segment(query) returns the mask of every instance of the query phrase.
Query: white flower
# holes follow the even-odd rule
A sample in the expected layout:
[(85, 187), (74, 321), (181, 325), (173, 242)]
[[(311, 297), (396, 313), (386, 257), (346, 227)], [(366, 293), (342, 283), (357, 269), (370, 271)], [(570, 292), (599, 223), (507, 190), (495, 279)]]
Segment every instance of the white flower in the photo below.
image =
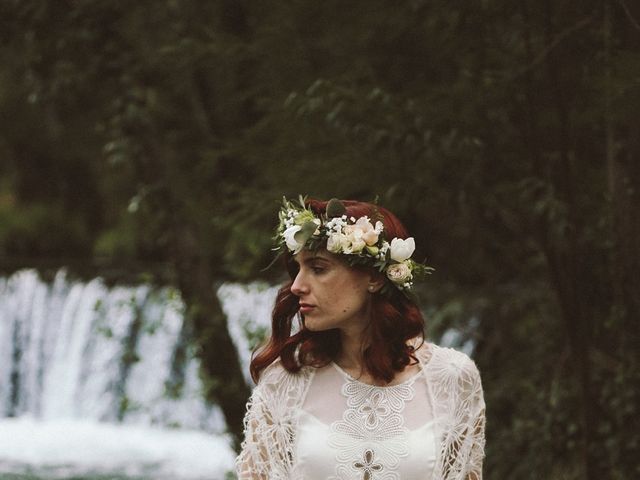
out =
[(346, 236), (340, 233), (332, 233), (327, 240), (327, 251), (334, 253), (340, 253), (344, 247), (350, 245), (346, 237)]
[(303, 228), (299, 225), (293, 225), (285, 230), (282, 234), (285, 240), (285, 242), (289, 250), (294, 254), (296, 254), (303, 248), (304, 244), (299, 243), (295, 238), (295, 234)]
[(344, 253), (350, 254), (353, 253), (360, 253), (366, 245), (365, 241), (361, 238), (355, 237), (351, 237), (353, 238), (348, 238), (348, 239), (350, 243), (349, 247), (348, 247), (344, 249)]
[(389, 249), (389, 244), (387, 241), (383, 240), (382, 245), (381, 245), (377, 254), (376, 258), (381, 261), (385, 261), (387, 252)]
[(347, 254), (360, 253), (366, 244), (362, 237), (364, 232), (360, 225), (349, 225), (344, 227), (343, 231), (346, 238), (346, 244), (343, 249), (343, 253)]
[(329, 237), (333, 232), (338, 233), (342, 233), (343, 228), (346, 224), (344, 218), (336, 217), (331, 219), (325, 223), (326, 233)]
[(391, 241), (390, 248), (390, 258), (398, 262), (403, 262), (411, 257), (415, 249), (415, 242), (412, 236), (404, 240), (399, 238), (395, 238)]
[(412, 274), (411, 269), (407, 263), (403, 262), (404, 263), (393, 264), (388, 267), (386, 273), (387, 276), (393, 283), (403, 285), (410, 281), (412, 278)]

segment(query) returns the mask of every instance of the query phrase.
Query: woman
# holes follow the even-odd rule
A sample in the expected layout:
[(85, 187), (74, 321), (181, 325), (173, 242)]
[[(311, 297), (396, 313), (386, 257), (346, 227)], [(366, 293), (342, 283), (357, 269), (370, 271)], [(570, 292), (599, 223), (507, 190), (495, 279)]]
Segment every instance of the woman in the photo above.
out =
[[(410, 259), (415, 245), (398, 219), (385, 208), (362, 202), (332, 200), (328, 202), (300, 199), (300, 205), (286, 200), (280, 212), (277, 239), (292, 280), (278, 292), (273, 314), (271, 339), (251, 362), (251, 374), (256, 384), (245, 419), (245, 439), (236, 465), (240, 479), (384, 479), (481, 480), (484, 445), (484, 403), (479, 374), (473, 362), (464, 354), (423, 342), (424, 319), (408, 293), (415, 278), (431, 269)], [(292, 330), (293, 318), (299, 318), (301, 325)]]

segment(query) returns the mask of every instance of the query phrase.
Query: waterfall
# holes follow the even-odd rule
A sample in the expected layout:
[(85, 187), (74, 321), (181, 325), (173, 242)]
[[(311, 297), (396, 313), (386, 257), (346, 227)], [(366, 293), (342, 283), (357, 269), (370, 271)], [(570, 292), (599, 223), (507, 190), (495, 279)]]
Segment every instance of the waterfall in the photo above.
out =
[[(98, 470), (103, 467), (105, 454), (127, 466), (128, 473), (136, 459), (159, 464), (150, 478), (224, 478), (224, 472), (232, 467), (233, 456), (225, 430), (225, 423), (220, 409), (203, 401), (198, 361), (187, 340), (189, 332), (183, 318), (184, 306), (178, 293), (172, 288), (153, 288), (147, 285), (109, 287), (100, 279), (83, 282), (71, 280), (64, 271), (58, 272), (52, 282), (44, 282), (34, 270), (23, 270), (0, 280), (0, 473), (28, 464), (49, 464), (48, 478), (61, 478), (54, 475), (56, 463), (73, 463), (73, 450), (87, 450), (92, 441), (96, 459), (103, 459), (101, 465), (89, 462), (85, 469)], [(250, 337), (267, 328), (276, 290), (261, 284), (222, 286), (218, 294), (229, 320), (230, 333), (241, 355), (244, 370), (248, 371)], [(182, 463), (171, 459), (172, 452), (182, 456)], [(155, 451), (145, 452), (143, 438)], [(196, 445), (197, 458), (186, 455)], [(56, 448), (56, 443), (69, 446), (65, 452)], [(81, 456), (85, 462), (93, 457), (86, 451)], [(39, 427), (37, 438), (28, 433)], [(106, 445), (111, 451), (99, 452)]]
[(225, 314), (228, 320), (229, 332), (239, 353), (243, 372), (248, 383), (252, 383), (249, 371), (251, 352), (255, 346), (251, 339), (261, 339), (270, 331), (271, 323), (271, 314), (279, 287), (259, 282), (255, 282), (247, 285), (231, 284), (224, 284), (219, 288), (218, 293)]
[[(0, 479), (11, 473), (12, 480), (49, 480), (73, 477), (160, 480), (222, 480), (233, 467), (234, 455), (220, 408), (203, 401), (198, 361), (188, 341), (189, 335), (184, 319), (184, 305), (178, 292), (171, 288), (158, 288), (147, 285), (107, 286), (100, 278), (85, 282), (70, 279), (64, 271), (58, 272), (52, 281), (44, 282), (35, 270), (23, 270), (0, 280)], [(236, 347), (248, 382), (250, 354), (254, 342), (267, 333), (277, 288), (263, 283), (255, 282), (247, 285), (223, 284), (217, 292), (228, 321), (229, 332)], [(475, 343), (468, 331), (473, 331), (476, 319), (471, 319), (468, 330), (447, 329), (438, 343), (472, 352)]]

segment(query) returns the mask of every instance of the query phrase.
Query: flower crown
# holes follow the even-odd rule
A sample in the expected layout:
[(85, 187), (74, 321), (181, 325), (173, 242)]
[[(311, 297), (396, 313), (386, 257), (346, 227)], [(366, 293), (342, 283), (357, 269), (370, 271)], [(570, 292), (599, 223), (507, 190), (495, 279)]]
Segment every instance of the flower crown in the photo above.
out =
[(374, 223), (367, 215), (358, 218), (346, 216), (346, 207), (338, 199), (331, 199), (327, 204), (325, 212), (319, 217), (305, 205), (305, 198), (301, 196), (296, 204), (283, 197), (283, 204), (279, 212), (279, 224), (276, 237), (277, 246), (276, 251), (286, 248), (295, 255), (304, 248), (315, 250), (324, 246), (329, 252), (345, 255), (350, 265), (373, 266), (383, 273), (398, 290), (407, 290), (412, 287), (414, 278), (432, 272), (433, 268), (414, 261), (410, 258), (415, 250), (415, 242), (412, 236), (406, 239), (394, 238), (389, 243), (384, 236), (384, 224), (379, 220)]

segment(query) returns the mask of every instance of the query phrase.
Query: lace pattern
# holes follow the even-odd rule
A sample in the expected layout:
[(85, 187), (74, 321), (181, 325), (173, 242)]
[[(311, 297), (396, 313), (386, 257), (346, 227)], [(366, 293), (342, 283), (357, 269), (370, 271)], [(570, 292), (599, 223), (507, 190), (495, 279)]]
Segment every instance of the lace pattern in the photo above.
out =
[(357, 479), (384, 480), (398, 480), (399, 476), (396, 471), (401, 458), (408, 455), (407, 435), (408, 430), (404, 425), (403, 414), (405, 403), (413, 398), (415, 376), (408, 381), (398, 385), (386, 387), (379, 387), (362, 383), (345, 374), (347, 378), (341, 392), (348, 402), (342, 419), (331, 424), (330, 446), (336, 450), (336, 475), (329, 480)]
[(242, 451), (236, 462), (236, 469), (239, 479), (280, 480), (297, 478), (295, 474), (295, 460), (293, 456), (297, 417), (296, 413), (303, 401), (312, 377), (315, 372), (313, 368), (304, 368), (296, 375), (285, 370), (277, 360), (265, 370), (248, 403), (244, 423), (245, 438), (242, 444)]
[[(436, 421), (436, 430), (439, 443), (435, 470), (432, 480), (482, 480), (482, 465), (484, 450), (485, 407), (479, 373), (474, 363), (465, 355), (454, 350), (428, 344), (416, 351), (421, 364), (423, 378), (429, 389)], [(240, 479), (301, 480), (294, 453), (297, 424), (300, 410), (315, 372), (314, 368), (303, 368), (299, 374), (288, 373), (277, 360), (264, 372), (250, 399), (245, 420), (245, 439), (235, 466)], [(377, 450), (374, 431), (398, 432), (405, 426), (390, 414), (392, 402), (406, 402), (400, 394), (397, 398), (391, 395), (388, 401), (378, 398), (359, 402), (356, 407), (347, 409), (341, 421), (336, 423), (336, 431), (373, 439), (371, 447), (353, 453), (348, 460), (356, 478), (374, 479), (387, 478), (385, 468), (392, 474), (394, 459), (401, 458), (404, 451), (402, 444), (391, 443), (388, 451)], [(369, 427), (377, 422), (377, 428)]]

